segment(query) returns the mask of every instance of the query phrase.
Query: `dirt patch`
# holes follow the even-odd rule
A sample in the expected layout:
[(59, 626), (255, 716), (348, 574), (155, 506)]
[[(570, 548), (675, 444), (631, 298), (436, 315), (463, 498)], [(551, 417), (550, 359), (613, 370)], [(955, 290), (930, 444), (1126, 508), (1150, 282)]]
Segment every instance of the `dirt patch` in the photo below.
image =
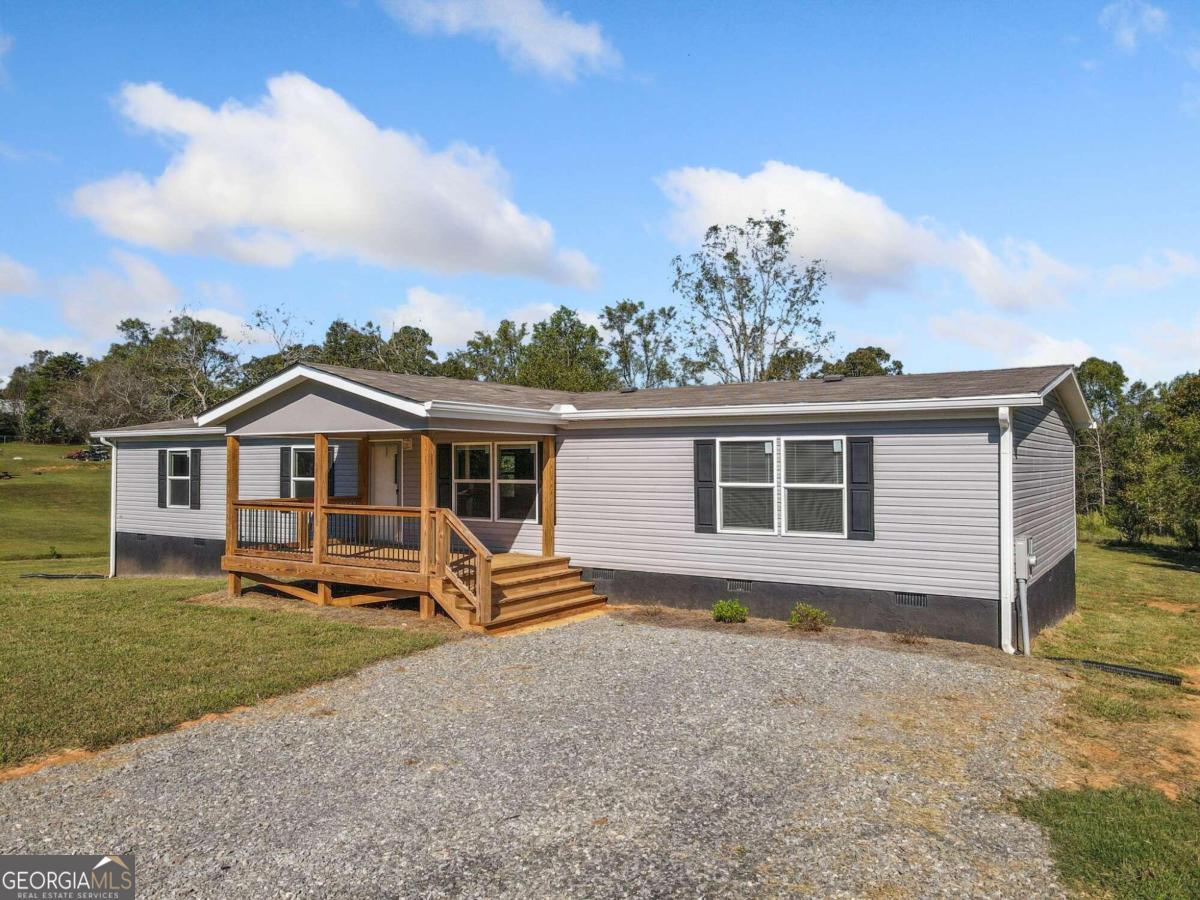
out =
[(50, 754), (21, 765), (0, 769), (0, 782), (6, 781), (32, 774), (45, 768), (88, 759), (94, 756), (94, 752), (83, 749), (69, 749)]
[(330, 621), (375, 628), (395, 628), (417, 633), (436, 633), (448, 639), (459, 639), (469, 635), (446, 616), (440, 614), (431, 620), (422, 620), (415, 601), (395, 601), (352, 607), (318, 606), (259, 587), (254, 587), (244, 591), (241, 597), (232, 598), (223, 590), (191, 597), (182, 603), (257, 610), (265, 612), (307, 615)]
[(1163, 600), (1147, 600), (1143, 605), (1152, 608), (1179, 615), (1186, 613), (1195, 608), (1194, 606), (1187, 604)]
[(632, 623), (754, 636), (769, 636), (790, 640), (879, 649), (898, 652), (931, 655), (999, 667), (1050, 672), (1061, 671), (1060, 666), (1041, 660), (1008, 655), (995, 648), (933, 638), (913, 632), (888, 633), (837, 627), (827, 628), (820, 632), (807, 632), (792, 628), (784, 621), (751, 617), (745, 623), (717, 623), (708, 611), (683, 609), (653, 605), (610, 604), (607, 609), (614, 618)]

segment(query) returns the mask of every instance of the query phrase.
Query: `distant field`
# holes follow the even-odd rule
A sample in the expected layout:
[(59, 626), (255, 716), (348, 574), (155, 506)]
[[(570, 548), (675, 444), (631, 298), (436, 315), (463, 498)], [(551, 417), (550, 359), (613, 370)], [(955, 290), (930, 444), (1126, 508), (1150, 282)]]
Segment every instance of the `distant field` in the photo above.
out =
[(68, 453), (78, 449), (82, 445), (40, 445), (19, 443), (0, 443), (0, 472), (6, 471), (17, 477), (10, 479), (0, 478), (0, 560), (107, 555), (110, 472), (110, 464), (76, 462), (62, 458)]

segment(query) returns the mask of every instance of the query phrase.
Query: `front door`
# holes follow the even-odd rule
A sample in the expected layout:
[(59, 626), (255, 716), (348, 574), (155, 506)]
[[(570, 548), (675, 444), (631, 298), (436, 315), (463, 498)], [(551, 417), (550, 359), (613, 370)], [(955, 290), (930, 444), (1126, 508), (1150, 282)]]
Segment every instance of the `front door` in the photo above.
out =
[(368, 501), (371, 505), (394, 506), (403, 505), (401, 494), (401, 473), (402, 457), (401, 444), (397, 442), (371, 442), (371, 461), (370, 494)]

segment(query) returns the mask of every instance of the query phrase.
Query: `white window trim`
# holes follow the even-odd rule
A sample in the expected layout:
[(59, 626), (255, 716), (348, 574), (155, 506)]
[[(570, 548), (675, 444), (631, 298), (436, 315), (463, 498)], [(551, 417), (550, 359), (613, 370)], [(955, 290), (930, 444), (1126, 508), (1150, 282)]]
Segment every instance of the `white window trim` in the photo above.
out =
[[(780, 514), (782, 534), (789, 536), (844, 539), (848, 536), (847, 484), (848, 480), (848, 443), (845, 435), (811, 436), (781, 437), (778, 471), (783, 493), (784, 508)], [(842, 529), (840, 533), (829, 532), (795, 531), (788, 529), (786, 506), (787, 488), (840, 490), (842, 494)], [(842, 479), (840, 484), (786, 482), (786, 444), (800, 442), (827, 442), (840, 440), (842, 449)]]
[[(313, 497), (315, 497), (315, 476), (316, 468), (315, 445), (292, 445), (290, 448), (290, 498), (295, 500), (298, 496), (296, 490), (296, 481), (313, 482)], [(314, 475), (311, 477), (297, 477), (296, 472), (297, 468), (296, 463), (296, 451), (312, 450), (314, 454)]]
[[(538, 441), (502, 441), (493, 443), (493, 471), (494, 477), (492, 510), (495, 521), (504, 522), (537, 522), (539, 517), (540, 493), (538, 473)], [(535, 500), (532, 510), (532, 517), (518, 519), (499, 516), (499, 488), (502, 483), (507, 484), (532, 484), (535, 488)], [(501, 447), (526, 447), (532, 450), (534, 462), (534, 479), (506, 479), (502, 481), (499, 477), (499, 449)]]
[[(760, 436), (739, 437), (717, 438), (716, 443), (717, 528), (718, 533), (762, 536), (767, 535), (779, 535), (779, 480), (780, 476), (777, 438)], [(772, 524), (770, 529), (726, 528), (723, 522), (723, 494), (726, 487), (739, 488), (772, 488)], [(748, 443), (772, 444), (772, 469), (773, 479), (770, 483), (724, 482), (722, 478), (722, 462), (721, 445), (727, 443)]]
[[(452, 442), (451, 469), (452, 493), (452, 509), (465, 522), (471, 521), (492, 522), (496, 521), (495, 488), (496, 460), (494, 443), (488, 441)], [(456, 487), (460, 484), (484, 484), (489, 484), (490, 512), (490, 517), (469, 517), (459, 515), (457, 507), (458, 492)], [(489, 475), (487, 479), (458, 478), (456, 465), (458, 447), (484, 446), (489, 448)]]
[[(167, 502), (167, 508), (178, 509), (191, 509), (191, 477), (192, 471), (191, 448), (167, 448), (167, 464), (166, 468), (167, 486), (166, 498)], [(170, 485), (171, 481), (186, 481), (188, 485), (188, 501), (182, 504), (172, 503)], [(175, 454), (183, 454), (188, 463), (188, 474), (184, 476), (176, 476), (171, 474), (171, 457)]]

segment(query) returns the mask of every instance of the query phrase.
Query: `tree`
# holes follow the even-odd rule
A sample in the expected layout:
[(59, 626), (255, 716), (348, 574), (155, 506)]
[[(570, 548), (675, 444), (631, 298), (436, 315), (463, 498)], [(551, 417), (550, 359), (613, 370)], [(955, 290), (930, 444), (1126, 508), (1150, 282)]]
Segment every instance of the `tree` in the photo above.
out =
[(685, 259), (677, 255), (673, 262), (675, 275), (673, 289), (688, 303), (685, 324), (687, 360), (695, 370), (711, 373), (725, 382), (759, 381), (785, 367), (775, 360), (786, 358), (793, 364), (802, 359), (819, 360), (834, 337), (824, 330), (820, 313), (821, 293), (828, 279), (824, 268), (818, 259), (799, 267), (791, 262), (793, 232), (781, 211), (775, 216), (748, 219), (744, 225), (712, 226), (706, 232), (700, 250)]
[(628, 388), (652, 388), (670, 386), (695, 380), (687, 367), (682, 366), (676, 357), (678, 349), (676, 337), (676, 310), (672, 307), (647, 310), (643, 302), (625, 299), (615, 305), (604, 307), (600, 317), (603, 326), (611, 335), (608, 345), (613, 357), (622, 384)]
[(843, 359), (823, 363), (818, 374), (822, 376), (834, 374), (849, 377), (859, 377), (903, 374), (903, 363), (882, 348), (875, 346), (866, 346), (850, 351)]
[(1077, 447), (1080, 451), (1077, 467), (1078, 492), (1085, 513), (1093, 496), (1097, 497), (1099, 510), (1104, 511), (1107, 504), (1109, 474), (1106, 470), (1106, 458), (1111, 437), (1111, 425), (1125, 401), (1123, 390), (1128, 379), (1119, 363), (1091, 357), (1082, 362), (1076, 370), (1081, 389), (1095, 424), (1091, 432), (1077, 434)]
[(77, 379), (84, 372), (85, 362), (81, 355), (74, 353), (52, 354), (46, 351), (38, 351), (29, 365), (20, 377), (23, 408), (21, 420), (21, 432), (25, 440), (42, 443), (77, 441), (82, 434), (66, 423), (58, 413), (55, 402), (59, 393)]
[(524, 346), (520, 355), (517, 383), (525, 386), (576, 392), (585, 392), (617, 389), (621, 383), (618, 375), (610, 366), (609, 355), (596, 328), (581, 321), (576, 312), (563, 306), (545, 320), (534, 325), (529, 342)]
[(437, 357), (431, 347), (431, 337), (425, 330), (412, 326), (403, 326), (397, 329), (385, 340), (378, 325), (369, 320), (360, 327), (353, 325), (340, 318), (329, 324), (322, 346), (315, 352), (316, 360), (327, 364), (407, 374), (431, 375), (436, 371)]
[(520, 365), (528, 330), (525, 324), (518, 325), (510, 320), (502, 320), (494, 334), (478, 331), (468, 340), (465, 348), (449, 355), (442, 367), (442, 373), (447, 376), (510, 384), (518, 383)]

